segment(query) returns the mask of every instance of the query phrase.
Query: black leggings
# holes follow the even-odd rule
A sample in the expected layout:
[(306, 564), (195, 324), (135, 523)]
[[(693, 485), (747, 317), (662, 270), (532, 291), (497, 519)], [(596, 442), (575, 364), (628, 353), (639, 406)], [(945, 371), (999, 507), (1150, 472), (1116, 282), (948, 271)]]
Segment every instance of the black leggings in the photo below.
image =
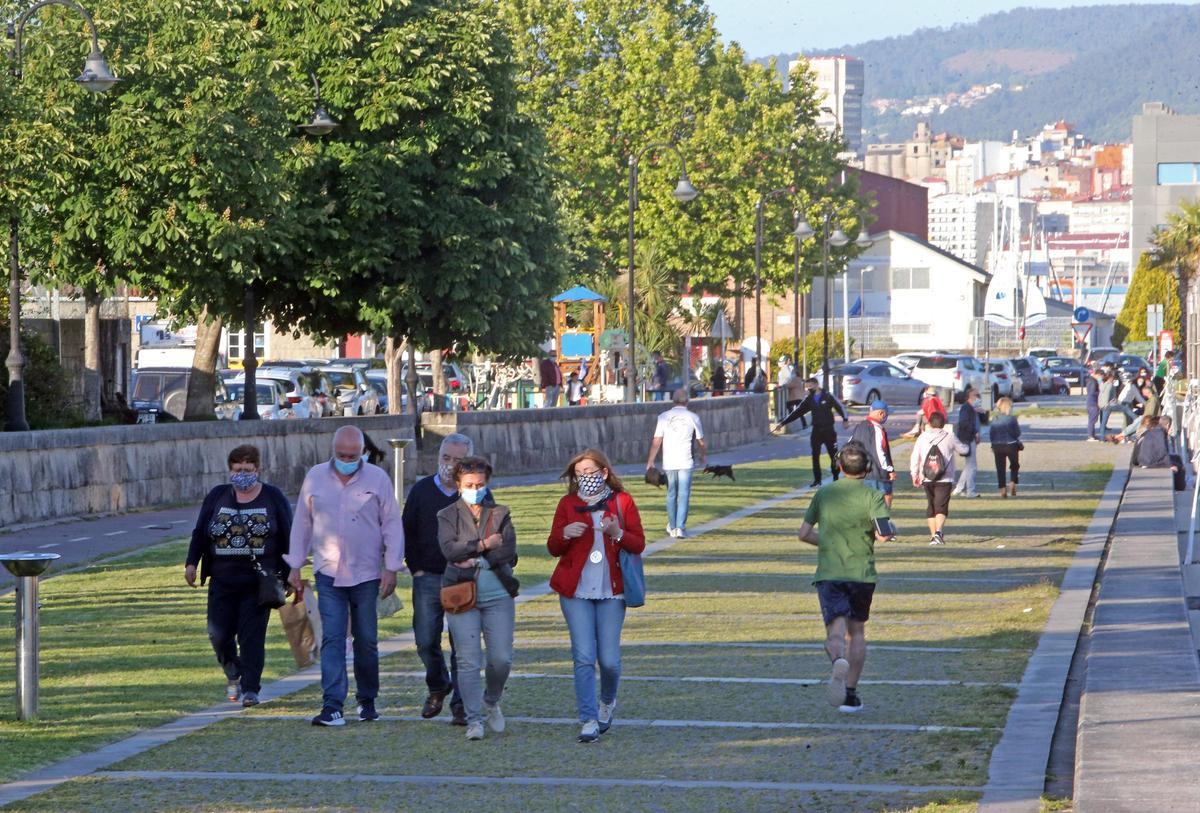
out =
[(994, 457), (999, 488), (1002, 489), (1006, 488), (1006, 465), (1011, 474), (1011, 482), (1016, 485), (1019, 481), (1018, 476), (1020, 467), (1019, 460), (1019, 446), (1015, 444), (993, 445), (992, 450)]
[(821, 447), (824, 446), (830, 458), (831, 473), (833, 480), (838, 480), (838, 472), (835, 458), (837, 453), (837, 437), (835, 431), (820, 432), (814, 431), (810, 437), (812, 460), (812, 465), (814, 480), (820, 482), (822, 478), (820, 463), (820, 457)]
[(256, 582), (230, 584), (216, 579), (209, 580), (207, 623), (209, 637), (218, 661), (229, 681), (239, 681), (243, 692), (260, 692), (265, 656), (265, 640), (271, 609), (258, 606), (258, 588)]

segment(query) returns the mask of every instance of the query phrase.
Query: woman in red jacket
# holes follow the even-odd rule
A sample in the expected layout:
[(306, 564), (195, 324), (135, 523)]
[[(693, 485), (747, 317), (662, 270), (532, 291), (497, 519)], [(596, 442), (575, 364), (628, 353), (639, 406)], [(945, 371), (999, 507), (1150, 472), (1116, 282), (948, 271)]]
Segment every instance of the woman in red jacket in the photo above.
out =
[[(595, 742), (612, 724), (620, 673), (620, 636), (625, 614), (622, 576), (619, 563), (620, 549), (639, 555), (645, 549), (645, 538), (637, 507), (613, 471), (605, 454), (590, 448), (573, 457), (564, 472), (569, 491), (558, 503), (547, 544), (549, 552), (559, 560), (549, 584), (560, 597), (560, 605), (569, 630), (574, 666), (574, 683), (581, 730), (578, 742)], [(600, 691), (597, 699), (595, 668), (598, 660), (600, 671)]]

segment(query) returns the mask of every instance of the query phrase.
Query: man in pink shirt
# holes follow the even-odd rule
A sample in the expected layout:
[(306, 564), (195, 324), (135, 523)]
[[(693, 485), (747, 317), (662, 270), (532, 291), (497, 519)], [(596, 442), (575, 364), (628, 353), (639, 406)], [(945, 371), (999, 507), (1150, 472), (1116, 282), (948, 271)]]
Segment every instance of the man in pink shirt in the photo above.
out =
[(403, 567), (404, 537), (401, 516), (391, 481), (384, 470), (364, 461), (364, 436), (356, 426), (343, 426), (335, 432), (332, 459), (317, 465), (308, 471), (299, 494), (286, 562), (291, 568), (289, 582), (299, 590), (302, 570), (311, 550), (323, 635), (320, 649), (323, 698), (322, 712), (312, 719), (313, 725), (344, 726), (343, 705), (348, 689), (345, 649), (348, 624), (352, 633), (359, 720), (370, 721), (378, 719), (375, 703), (379, 686), (376, 603), (396, 590), (397, 571)]

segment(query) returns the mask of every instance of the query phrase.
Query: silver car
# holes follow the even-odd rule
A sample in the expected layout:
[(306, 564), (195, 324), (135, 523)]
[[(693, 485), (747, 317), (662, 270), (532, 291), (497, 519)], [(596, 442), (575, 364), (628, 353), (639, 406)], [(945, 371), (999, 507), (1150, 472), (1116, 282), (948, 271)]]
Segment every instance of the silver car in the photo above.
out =
[(906, 405), (919, 405), (921, 394), (926, 386), (924, 382), (911, 376), (908, 372), (898, 366), (886, 361), (844, 364), (837, 372), (842, 384), (841, 395), (844, 402), (852, 404), (867, 404), (881, 398), (891, 406)]
[(337, 400), (339, 412), (343, 415), (352, 416), (373, 415), (381, 412), (378, 394), (366, 378), (365, 371), (362, 367), (336, 366), (322, 366), (319, 371), (329, 378), (333, 388), (332, 393)]

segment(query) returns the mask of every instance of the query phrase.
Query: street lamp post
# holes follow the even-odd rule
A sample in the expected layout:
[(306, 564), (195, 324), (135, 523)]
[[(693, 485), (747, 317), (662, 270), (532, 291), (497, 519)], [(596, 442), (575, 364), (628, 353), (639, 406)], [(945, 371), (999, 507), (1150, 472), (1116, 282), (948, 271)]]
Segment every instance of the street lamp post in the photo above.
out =
[[(10, 376), (7, 397), (7, 415), (4, 431), (26, 431), (30, 428), (26, 418), (24, 383), (25, 358), (20, 348), (20, 287), (19, 220), (15, 208), (10, 217), (9, 257), (10, 261), (9, 295), (10, 349), (5, 361)], [(35, 13), (46, 6), (59, 5), (79, 13), (86, 21), (91, 36), (91, 49), (82, 72), (74, 81), (89, 92), (105, 92), (121, 81), (111, 72), (99, 45), (97, 31), (90, 12), (71, 0), (40, 0), (9, 24), (7, 33), (14, 42), (12, 75), (18, 82), (22, 76), (22, 45), (25, 25)]]
[[(801, 333), (800, 316), (800, 248), (802, 239), (798, 233), (801, 217), (800, 213), (797, 209), (794, 213), (793, 222), (794, 228), (793, 232), (794, 238), (793, 293), (793, 359), (794, 365), (800, 364), (801, 353), (800, 340)], [(806, 373), (806, 360), (804, 368)]]
[(640, 161), (651, 150), (670, 150), (678, 158), (680, 166), (680, 178), (672, 194), (678, 202), (685, 203), (695, 199), (699, 194), (688, 178), (684, 156), (675, 145), (666, 143), (652, 143), (629, 157), (628, 241), (627, 344), (628, 359), (626, 371), (625, 402), (631, 403), (635, 402), (637, 381), (635, 328), (636, 324), (635, 310), (636, 304), (635, 271), (635, 214), (637, 207), (638, 172)]

